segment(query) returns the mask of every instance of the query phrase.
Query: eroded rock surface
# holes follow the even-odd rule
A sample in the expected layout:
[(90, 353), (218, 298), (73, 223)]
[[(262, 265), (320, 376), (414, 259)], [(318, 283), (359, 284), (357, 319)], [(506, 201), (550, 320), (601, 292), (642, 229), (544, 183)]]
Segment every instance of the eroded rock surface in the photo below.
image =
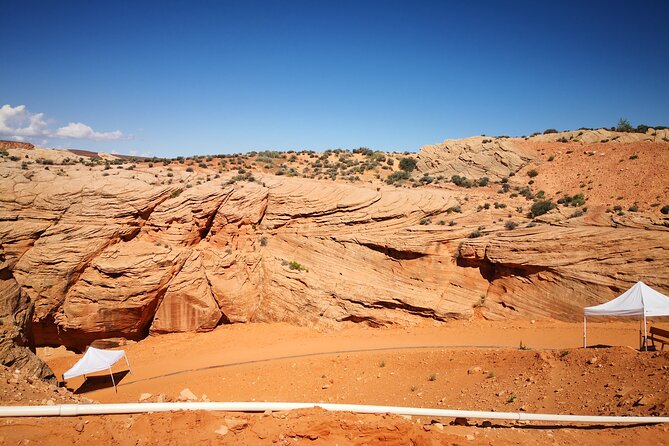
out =
[(586, 227), (567, 227), (540, 225), (535, 227), (501, 234), (494, 238), (467, 240), (460, 247), (458, 262), (461, 266), (479, 268), (482, 274), (490, 283), (486, 298), (485, 312), (492, 317), (506, 317), (516, 315), (537, 315), (565, 320), (581, 320), (583, 307), (598, 304), (616, 297), (642, 278), (651, 286), (667, 293), (666, 273), (669, 269), (669, 232), (634, 228)]
[[(139, 339), (151, 332), (204, 331), (223, 323), (274, 321), (326, 327), (353, 321), (370, 325), (409, 324), (428, 318), (439, 321), (482, 316), (490, 318), (540, 316), (571, 320), (579, 316), (584, 305), (604, 302), (639, 279), (667, 293), (669, 231), (640, 217), (618, 223), (591, 211), (586, 219), (571, 219), (563, 212), (548, 214), (535, 227), (505, 231), (503, 220), (511, 217), (511, 210), (497, 205), (484, 213), (481, 204), (501, 196), (493, 188), (459, 189), (454, 186), (402, 188), (258, 175), (255, 182), (231, 180), (233, 173), (219, 175), (160, 167), (116, 168), (75, 164), (23, 168), (9, 162), (0, 167), (0, 244), (4, 257), (2, 298), (12, 302), (19, 298), (34, 305), (34, 313), (28, 312), (36, 345), (64, 345), (82, 349), (96, 339), (117, 338)], [(502, 177), (522, 167), (531, 157), (504, 139), (483, 143), (482, 138), (471, 138), (454, 145), (462, 149), (461, 155), (449, 158), (435, 152), (433, 165), (421, 152), (422, 168), (446, 173), (452, 170), (470, 178)], [(492, 146), (472, 156), (465, 146)], [(481, 238), (467, 238), (480, 227)], [(517, 210), (514, 218), (527, 218)], [(27, 335), (30, 323), (19, 336)]]
[(487, 177), (491, 179), (499, 179), (516, 172), (534, 158), (533, 154), (518, 146), (513, 139), (478, 136), (463, 139), (447, 140), (440, 144), (423, 146), (419, 153), (418, 168), (421, 172), (436, 175), (442, 175), (450, 179), (454, 174), (472, 179)]

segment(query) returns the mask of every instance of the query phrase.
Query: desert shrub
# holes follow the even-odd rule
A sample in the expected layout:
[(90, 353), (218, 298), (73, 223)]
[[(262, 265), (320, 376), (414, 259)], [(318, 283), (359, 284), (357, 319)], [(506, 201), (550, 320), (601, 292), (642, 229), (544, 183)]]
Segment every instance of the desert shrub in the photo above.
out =
[(580, 216), (584, 215), (584, 210), (582, 209), (578, 209), (567, 218), (573, 219), (572, 218), (582, 217)]
[(366, 147), (359, 147), (361, 148), (353, 149), (352, 153), (353, 151), (354, 155), (355, 153), (359, 154), (366, 155), (366, 156), (374, 152), (370, 149)]
[(633, 128), (630, 122), (625, 118), (620, 118), (616, 127), (615, 130), (619, 132), (632, 132)]
[(548, 161), (550, 162), (554, 160), (555, 159), (555, 155), (551, 155), (548, 157)]
[(538, 176), (538, 172), (534, 169), (533, 169), (529, 171), (528, 171), (527, 175), (531, 178)]
[(487, 177), (482, 177), (478, 179), (478, 184), (480, 187), (484, 187), (488, 185), (489, 183), (489, 178)]
[(201, 162), (197, 165), (201, 168), (207, 168), (207, 164), (203, 162)]
[(259, 241), (260, 241), (260, 245), (263, 247), (267, 246), (268, 242), (268, 240), (266, 236), (262, 236)]
[(627, 209), (629, 210), (627, 211), (634, 212), (638, 212), (639, 209), (637, 203), (635, 203)]
[(534, 217), (539, 216), (545, 214), (557, 206), (549, 199), (547, 200), (538, 200), (534, 202), (530, 209), (531, 216)]
[(546, 134), (558, 133), (559, 132), (555, 129), (551, 128), (547, 129), (543, 132), (544, 136)]
[(634, 160), (638, 159), (638, 155), (636, 154), (634, 154), (630, 156), (629, 159), (630, 160)]
[(507, 230), (511, 230), (515, 229), (518, 225), (517, 223), (511, 220), (510, 220), (505, 223), (505, 227)]
[(524, 196), (527, 200), (531, 200), (535, 197), (534, 196), (530, 188), (531, 187), (525, 186), (519, 189), (518, 190), (518, 194)]
[(420, 183), (425, 184), (429, 184), (433, 182), (434, 180), (434, 178), (430, 176), (426, 173), (423, 177), (420, 178)]
[(462, 213), (462, 210), (460, 205), (455, 205), (457, 206), (452, 206), (446, 209), (446, 212), (449, 214), (454, 212), (458, 213)]
[(186, 170), (186, 172), (193, 172), (193, 168), (191, 167), (187, 167)]
[(367, 155), (371, 160), (378, 162), (385, 162), (386, 160), (386, 156), (384, 152), (380, 151), (375, 151)]
[(421, 225), (427, 225), (431, 223), (431, 219), (428, 217), (424, 217), (426, 218), (421, 219), (419, 223)]
[(585, 205), (586, 199), (583, 194), (577, 194), (573, 196), (566, 195), (559, 199), (558, 199), (557, 203), (571, 206), (575, 207)]
[(457, 222), (453, 220), (452, 220), (449, 222), (449, 226), (453, 226), (457, 225)]
[(410, 175), (407, 171), (402, 170), (402, 171), (395, 172), (388, 176), (386, 180), (387, 185), (388, 184), (392, 184), (398, 181), (405, 180), (409, 179)]
[(669, 214), (669, 205), (664, 205), (660, 210), (661, 213), (665, 215)]
[(414, 158), (405, 157), (400, 160), (399, 167), (402, 171), (409, 172), (411, 172), (416, 168), (417, 162)]
[(290, 261), (288, 265), (290, 270), (301, 271), (305, 271), (306, 269), (306, 268), (296, 261)]
[(451, 177), (451, 181), (458, 186), (469, 188), (473, 186), (473, 182), (467, 178), (466, 177), (462, 177), (458, 175), (454, 175)]
[(469, 233), (467, 237), (470, 238), (477, 238), (481, 236), (482, 235), (480, 231), (479, 230), (475, 230), (470, 233)]

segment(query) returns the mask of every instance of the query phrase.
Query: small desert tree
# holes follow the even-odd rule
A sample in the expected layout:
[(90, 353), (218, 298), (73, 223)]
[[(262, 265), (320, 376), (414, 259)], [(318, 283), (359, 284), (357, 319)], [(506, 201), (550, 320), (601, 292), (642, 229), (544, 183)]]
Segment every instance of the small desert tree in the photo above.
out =
[(537, 216), (542, 215), (555, 208), (555, 204), (550, 200), (536, 200), (531, 207), (530, 211), (532, 218)]
[(416, 168), (417, 162), (415, 159), (407, 157), (401, 159), (399, 165), (400, 169), (407, 172), (411, 172)]
[(616, 131), (621, 132), (632, 132), (633, 128), (630, 122), (630, 121), (625, 118), (620, 118), (620, 119), (616, 128)]

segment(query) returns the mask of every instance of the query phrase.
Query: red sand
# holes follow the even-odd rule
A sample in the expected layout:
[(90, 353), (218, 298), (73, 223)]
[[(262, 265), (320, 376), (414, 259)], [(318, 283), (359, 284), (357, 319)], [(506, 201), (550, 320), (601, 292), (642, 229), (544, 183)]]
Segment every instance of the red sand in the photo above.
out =
[[(638, 323), (589, 323), (589, 344), (607, 344), (619, 347), (582, 350), (582, 325), (550, 321), (524, 322), (457, 321), (411, 328), (372, 329), (357, 326), (327, 333), (278, 323), (223, 326), (209, 333), (161, 335), (124, 346), (134, 371), (122, 378), (116, 394), (107, 376), (90, 377), (84, 386), (82, 377), (69, 380), (66, 385), (84, 396), (102, 402), (136, 402), (142, 393), (152, 393), (150, 400), (176, 400), (184, 387), (212, 401), (294, 401), (374, 404), (482, 410), (614, 415), (669, 415), (669, 353), (638, 352), (624, 345), (638, 347)], [(471, 426), (449, 426), (450, 419), (410, 419), (394, 416), (369, 416), (329, 413), (318, 409), (294, 412), (268, 414), (175, 413), (39, 419), (1, 419), (0, 436), (10, 444), (26, 439), (56, 444), (104, 443), (113, 444), (390, 444), (497, 444), (542, 443), (628, 444), (635, 441), (669, 445), (669, 426), (597, 427), (519, 425), (513, 422), (497, 423), (495, 428), (485, 427), (482, 420), (470, 420)], [(39, 353), (59, 375), (81, 356), (60, 349), (41, 349)], [(25, 399), (4, 397), (7, 404), (26, 404)], [(214, 432), (224, 424), (229, 430), (223, 436)], [(533, 350), (518, 350), (521, 341)], [(121, 363), (113, 370), (120, 372), (125, 369)]]

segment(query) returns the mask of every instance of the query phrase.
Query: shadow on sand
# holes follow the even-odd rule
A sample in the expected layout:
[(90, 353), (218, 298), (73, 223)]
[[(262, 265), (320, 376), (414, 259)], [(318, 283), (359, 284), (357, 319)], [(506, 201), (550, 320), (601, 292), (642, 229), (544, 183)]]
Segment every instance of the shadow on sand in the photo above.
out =
[[(111, 377), (108, 373), (107, 375), (91, 376), (87, 376), (81, 386), (74, 391), (75, 394), (82, 394), (101, 389), (114, 387)], [(118, 372), (114, 372), (113, 376), (114, 381), (118, 386), (121, 381), (129, 372), (128, 370)]]

